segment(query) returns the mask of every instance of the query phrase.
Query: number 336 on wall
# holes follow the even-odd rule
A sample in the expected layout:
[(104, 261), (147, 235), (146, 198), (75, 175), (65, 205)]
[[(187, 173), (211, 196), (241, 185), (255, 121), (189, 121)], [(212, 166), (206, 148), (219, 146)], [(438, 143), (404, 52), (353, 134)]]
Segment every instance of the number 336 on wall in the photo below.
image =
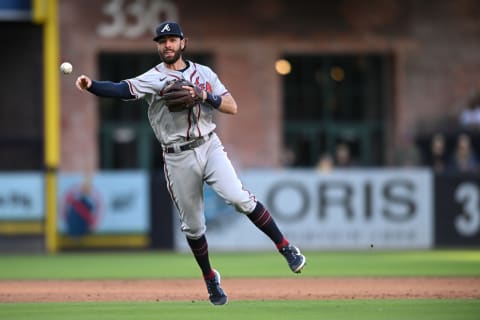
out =
[(97, 31), (100, 36), (110, 38), (122, 36), (129, 38), (134, 38), (142, 36), (146, 32), (152, 32), (160, 21), (165, 20), (177, 20), (177, 8), (170, 0), (137, 0), (133, 1), (117, 0), (110, 0), (103, 6), (102, 11), (105, 15), (109, 17), (110, 22), (103, 22), (97, 27)]

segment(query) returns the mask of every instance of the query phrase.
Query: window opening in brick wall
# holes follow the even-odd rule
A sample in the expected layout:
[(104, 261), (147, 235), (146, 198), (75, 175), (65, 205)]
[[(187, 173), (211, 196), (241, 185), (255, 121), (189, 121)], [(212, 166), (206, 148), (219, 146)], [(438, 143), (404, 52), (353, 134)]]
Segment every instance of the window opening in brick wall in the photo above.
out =
[(384, 164), (384, 151), (386, 123), (391, 97), (391, 57), (387, 55), (373, 54), (347, 55), (287, 55), (282, 58), (289, 63), (288, 73), (283, 76), (283, 104), (284, 108), (283, 129), (285, 147), (294, 153), (295, 157), (288, 165), (300, 167), (309, 167), (317, 165), (322, 156), (327, 155), (335, 161), (336, 154), (341, 154), (345, 148), (349, 151), (352, 161), (349, 165), (371, 166)]

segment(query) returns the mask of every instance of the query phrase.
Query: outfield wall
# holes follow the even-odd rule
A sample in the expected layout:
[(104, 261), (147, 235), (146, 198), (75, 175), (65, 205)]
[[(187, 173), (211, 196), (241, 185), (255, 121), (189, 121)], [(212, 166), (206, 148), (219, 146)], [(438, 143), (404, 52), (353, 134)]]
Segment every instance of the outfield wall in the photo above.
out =
[[(335, 170), (326, 174), (311, 170), (245, 170), (240, 173), (244, 186), (268, 207), (282, 230), (290, 240), (303, 248), (313, 250), (368, 249), (372, 246), (381, 249), (427, 249), (435, 247), (480, 247), (480, 175), (435, 175), (427, 168), (413, 169), (379, 169)], [(58, 231), (61, 248), (135, 247), (139, 248), (156, 247), (164, 243), (163, 249), (188, 250), (163, 179), (156, 172), (154, 180), (146, 171), (110, 171), (88, 176), (80, 174), (59, 174), (58, 193)], [(45, 211), (43, 173), (0, 173), (0, 236), (42, 234), (44, 230)], [(216, 195), (210, 187), (205, 186), (205, 209), (210, 247), (217, 250), (264, 250), (273, 248), (271, 242), (246, 219)]]
[[(267, 206), (282, 230), (290, 240), (305, 249), (335, 250), (340, 249), (369, 249), (373, 246), (380, 249), (427, 249), (437, 247), (480, 247), (480, 175), (464, 174), (450, 174), (434, 175), (429, 168), (413, 169), (364, 169), (336, 170), (329, 173), (322, 173), (312, 170), (245, 170), (240, 175), (245, 187)], [(208, 228), (207, 234), (210, 247), (220, 250), (241, 250), (272, 249), (271, 242), (245, 219), (206, 186), (205, 191), (205, 209)], [(178, 222), (175, 227), (175, 249), (182, 251), (188, 250)]]

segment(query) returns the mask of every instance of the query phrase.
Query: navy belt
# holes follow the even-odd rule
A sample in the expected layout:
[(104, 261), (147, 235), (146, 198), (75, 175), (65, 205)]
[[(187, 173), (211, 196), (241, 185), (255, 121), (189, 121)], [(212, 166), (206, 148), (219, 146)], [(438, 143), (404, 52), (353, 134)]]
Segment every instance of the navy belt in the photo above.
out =
[(192, 141), (192, 142), (179, 146), (178, 149), (174, 147), (166, 147), (165, 150), (166, 153), (172, 153), (181, 152), (194, 149), (195, 148), (205, 143), (212, 136), (213, 132), (211, 132), (206, 136), (204, 136)]

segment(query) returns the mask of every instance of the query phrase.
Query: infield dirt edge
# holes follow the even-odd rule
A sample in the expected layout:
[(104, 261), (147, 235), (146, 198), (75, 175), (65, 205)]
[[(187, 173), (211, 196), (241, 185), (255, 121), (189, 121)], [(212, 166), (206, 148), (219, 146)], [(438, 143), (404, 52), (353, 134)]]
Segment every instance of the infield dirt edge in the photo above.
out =
[[(310, 278), (301, 276), (289, 278), (222, 278), (222, 286), (228, 295), (230, 300), (319, 300), (342, 299), (417, 299), (421, 298), (452, 299), (469, 298), (480, 299), (480, 277), (384, 277)], [(207, 294), (203, 281), (199, 279), (153, 279), (149, 280), (0, 280), (0, 302), (4, 303), (27, 302), (75, 302), (98, 301), (184, 301), (207, 300)]]

